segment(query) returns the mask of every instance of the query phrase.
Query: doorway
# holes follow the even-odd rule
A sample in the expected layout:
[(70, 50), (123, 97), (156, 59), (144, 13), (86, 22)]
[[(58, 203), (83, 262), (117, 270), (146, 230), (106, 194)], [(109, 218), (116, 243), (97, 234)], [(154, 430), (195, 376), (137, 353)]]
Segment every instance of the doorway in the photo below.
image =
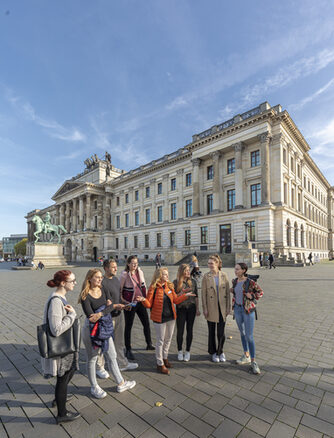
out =
[(227, 224), (225, 225), (220, 225), (220, 253), (224, 254), (227, 253), (231, 253), (231, 224)]

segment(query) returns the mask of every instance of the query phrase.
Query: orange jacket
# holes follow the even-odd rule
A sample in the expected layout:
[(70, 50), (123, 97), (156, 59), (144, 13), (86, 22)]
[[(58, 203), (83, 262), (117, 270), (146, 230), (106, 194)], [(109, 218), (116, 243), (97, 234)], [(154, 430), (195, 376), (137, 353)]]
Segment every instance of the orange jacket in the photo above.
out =
[[(173, 304), (179, 304), (184, 301), (188, 298), (185, 294), (178, 297), (174, 290), (172, 283), (165, 284), (165, 288), (159, 283), (157, 283), (156, 287), (150, 287), (148, 291), (146, 299), (141, 303), (147, 308), (151, 308), (151, 320), (155, 322), (161, 323), (162, 319), (163, 303), (163, 298), (165, 293), (171, 301), (174, 317), (176, 320), (176, 315), (175, 308)], [(152, 300), (154, 295), (154, 301)]]

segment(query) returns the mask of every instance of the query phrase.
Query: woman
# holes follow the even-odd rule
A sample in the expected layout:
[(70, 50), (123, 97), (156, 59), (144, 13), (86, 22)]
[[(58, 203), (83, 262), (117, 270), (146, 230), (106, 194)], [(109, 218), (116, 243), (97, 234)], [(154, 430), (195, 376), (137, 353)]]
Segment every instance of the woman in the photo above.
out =
[[(55, 273), (53, 279), (48, 281), (47, 284), (50, 288), (57, 288), (51, 294), (45, 306), (44, 313), (44, 323), (48, 322), (50, 330), (53, 336), (59, 336), (70, 328), (73, 324), (76, 317), (76, 313), (73, 307), (67, 303), (66, 296), (67, 292), (72, 291), (76, 283), (75, 275), (70, 271), (66, 270), (62, 270)], [(78, 368), (78, 353), (73, 353), (65, 356), (49, 359), (42, 358), (42, 365), (44, 377), (48, 377), (57, 376), (55, 391), (55, 399), (52, 403), (52, 406), (57, 406), (58, 413), (56, 418), (57, 424), (75, 420), (80, 417), (80, 413), (67, 411), (66, 406), (66, 401), (73, 397), (67, 396), (67, 392), (68, 384)]]
[[(223, 350), (225, 339), (225, 326), (226, 318), (231, 312), (231, 305), (229, 281), (227, 275), (221, 271), (222, 265), (221, 258), (217, 254), (209, 257), (208, 261), (208, 265), (210, 272), (206, 273), (202, 281), (202, 296), (203, 312), (208, 324), (208, 351), (211, 356), (211, 360), (216, 363), (221, 362), (226, 362), (226, 357)], [(216, 330), (218, 344), (216, 345)]]
[(155, 350), (154, 346), (152, 345), (150, 327), (147, 311), (145, 308), (137, 298), (140, 297), (146, 297), (146, 286), (143, 272), (138, 265), (138, 260), (136, 256), (129, 256), (127, 260), (126, 267), (122, 273), (120, 279), (120, 284), (122, 299), (124, 303), (129, 304), (124, 313), (125, 321), (125, 327), (124, 336), (126, 352), (126, 356), (128, 360), (135, 360), (131, 346), (131, 332), (135, 316), (137, 314), (143, 326), (147, 347), (146, 345), (146, 350)]
[[(188, 292), (192, 292), (195, 296), (188, 299), (188, 300), (177, 305), (177, 320), (176, 318), (177, 332), (178, 361), (190, 361), (190, 352), (193, 336), (193, 326), (195, 319), (195, 317), (200, 315), (197, 284), (195, 280), (191, 278), (190, 267), (188, 264), (181, 264), (178, 268), (177, 279), (173, 281), (175, 291), (179, 297)], [(185, 325), (186, 325), (187, 334), (186, 339), (186, 350), (183, 354), (182, 344), (183, 346), (183, 336)]]
[(151, 308), (151, 318), (154, 323), (156, 331), (156, 349), (157, 371), (163, 374), (170, 374), (169, 370), (172, 366), (168, 360), (168, 353), (175, 325), (176, 314), (174, 304), (179, 304), (184, 301), (190, 296), (195, 296), (195, 294), (188, 292), (178, 297), (174, 291), (173, 285), (169, 280), (168, 270), (165, 268), (160, 268), (155, 271), (148, 293), (147, 298), (141, 297), (137, 297), (137, 300), (143, 304), (146, 308)]
[(105, 293), (101, 288), (103, 276), (100, 269), (95, 268), (88, 271), (82, 287), (78, 302), (81, 303), (84, 312), (87, 318), (82, 331), (82, 337), (86, 349), (88, 377), (91, 385), (91, 394), (98, 399), (106, 397), (106, 392), (97, 384), (96, 375), (96, 363), (99, 352), (102, 350), (110, 371), (111, 371), (117, 384), (117, 392), (122, 392), (126, 390), (131, 389), (136, 385), (136, 381), (125, 381), (120, 372), (116, 358), (117, 356), (112, 336), (113, 330), (112, 318), (110, 313), (114, 310), (121, 310), (125, 306), (121, 304), (112, 305), (109, 299), (107, 303), (107, 299)]
[(255, 346), (253, 334), (255, 319), (255, 313), (257, 300), (263, 296), (263, 292), (259, 285), (254, 281), (247, 277), (248, 266), (244, 263), (239, 263), (235, 265), (235, 273), (236, 277), (233, 281), (231, 291), (233, 294), (233, 302), (234, 316), (240, 332), (244, 353), (240, 359), (235, 362), (240, 365), (245, 364), (251, 364), (251, 371), (255, 374), (260, 374), (260, 370), (255, 359)]

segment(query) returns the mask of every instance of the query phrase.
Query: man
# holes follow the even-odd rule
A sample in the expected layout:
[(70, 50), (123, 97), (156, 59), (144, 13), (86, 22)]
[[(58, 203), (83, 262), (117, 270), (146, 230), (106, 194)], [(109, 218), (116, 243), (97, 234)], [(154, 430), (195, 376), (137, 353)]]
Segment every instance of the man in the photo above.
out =
[[(138, 364), (133, 362), (128, 362), (128, 360), (124, 354), (124, 316), (122, 311), (118, 310), (114, 310), (112, 313), (114, 328), (114, 342), (117, 355), (117, 360), (121, 371), (133, 370), (138, 368)], [(113, 304), (120, 304), (120, 282), (116, 276), (117, 272), (117, 264), (115, 260), (111, 259), (112, 260), (104, 260), (103, 265), (105, 275), (102, 281), (102, 289), (105, 292), (107, 299), (111, 300)], [(98, 361), (98, 365), (100, 369), (96, 370), (99, 377), (106, 378), (105, 375), (106, 371), (101, 366), (101, 362), (99, 357)]]
[(272, 253), (270, 253), (269, 258), (269, 268), (272, 269), (272, 267), (276, 268), (274, 261), (274, 257)]
[(155, 258), (155, 262), (156, 268), (157, 269), (161, 268), (161, 255), (162, 254), (158, 253)]

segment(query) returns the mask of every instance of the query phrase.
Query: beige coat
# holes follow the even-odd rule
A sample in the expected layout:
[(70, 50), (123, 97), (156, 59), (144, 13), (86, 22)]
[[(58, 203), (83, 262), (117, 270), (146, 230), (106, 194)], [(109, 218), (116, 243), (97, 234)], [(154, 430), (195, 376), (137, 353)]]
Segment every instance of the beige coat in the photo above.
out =
[[(202, 282), (202, 298), (203, 312), (208, 312), (206, 319), (209, 321), (217, 323), (219, 322), (219, 316), (218, 301), (216, 285), (214, 276), (209, 272), (204, 275)], [(231, 312), (231, 301), (230, 288), (229, 281), (227, 275), (223, 272), (219, 270), (219, 303), (222, 315), (224, 320), (226, 320), (227, 314)]]

